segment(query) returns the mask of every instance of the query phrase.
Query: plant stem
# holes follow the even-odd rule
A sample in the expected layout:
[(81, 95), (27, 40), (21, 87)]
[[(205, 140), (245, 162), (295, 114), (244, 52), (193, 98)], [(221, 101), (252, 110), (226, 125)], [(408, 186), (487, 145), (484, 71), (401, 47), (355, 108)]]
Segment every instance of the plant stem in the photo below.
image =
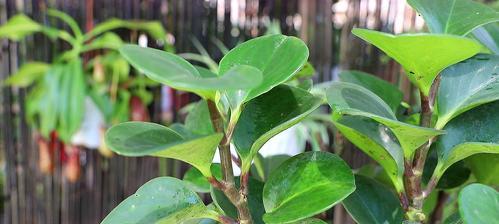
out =
[(446, 192), (442, 191), (439, 191), (438, 193), (437, 204), (435, 208), (430, 217), (430, 223), (435, 223), (433, 224), (442, 223), (442, 219), (445, 206), (445, 204), (449, 196)]
[[(431, 145), (434, 141), (436, 137), (432, 137), (424, 144), (416, 150), (413, 160), (404, 162), (405, 169), (404, 176), (404, 182), (405, 188), (409, 202), (409, 206), (406, 210), (406, 218), (416, 223), (424, 223), (426, 218), (422, 210), (424, 200), (430, 192), (422, 190), (422, 178), (425, 162)], [(427, 97), (423, 92), (420, 92), (421, 103), (420, 126), (423, 127), (432, 127), (432, 121), (433, 107), (440, 80), (440, 76), (437, 76), (430, 90), (430, 92)], [(437, 183), (430, 183), (430, 191), (432, 188), (431, 186)]]
[[(237, 189), (235, 184), (232, 163), (232, 156), (230, 150), (230, 145), (233, 128), (228, 128), (228, 132), (224, 131), (224, 124), (219, 112), (214, 102), (212, 101), (208, 101), (208, 106), (210, 113), (210, 117), (216, 132), (223, 133), (225, 134), (219, 146), (221, 165), (223, 176), (223, 181), (220, 182), (214, 178), (209, 178), (210, 183), (222, 191), (237, 209), (239, 222), (241, 224), (251, 224), (253, 223), (249, 209), (247, 199), (247, 174), (241, 174), (241, 190)], [(230, 125), (234, 121), (229, 121)]]

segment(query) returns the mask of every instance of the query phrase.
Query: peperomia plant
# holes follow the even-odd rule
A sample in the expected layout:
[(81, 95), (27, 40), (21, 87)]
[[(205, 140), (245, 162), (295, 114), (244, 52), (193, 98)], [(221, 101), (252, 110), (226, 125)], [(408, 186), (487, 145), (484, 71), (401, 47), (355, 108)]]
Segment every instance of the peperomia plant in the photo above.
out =
[[(450, 185), (449, 181), (439, 182), (454, 165), (459, 169), (460, 161), (475, 154), (490, 154), (477, 163), (494, 165), (485, 159), (495, 158), (499, 152), (499, 137), (497, 133), (499, 88), (499, 56), (487, 53), (495, 51), (494, 47), (488, 50), (468, 36), (472, 30), (485, 24), (498, 21), (499, 13), (481, 4), (466, 0), (443, 1), (423, 0), (409, 0), (408, 2), (423, 16), (431, 33), (406, 34), (396, 35), (363, 29), (354, 29), (351, 33), (379, 48), (402, 66), (409, 80), (419, 89), (420, 97), (419, 113), (404, 114), (408, 116), (419, 115), (419, 126), (404, 122), (397, 110), (402, 99), (382, 81), (358, 72), (340, 76), (341, 81), (333, 83), (327, 91), (327, 100), (333, 111), (333, 121), (337, 129), (348, 139), (383, 167), (398, 196), (398, 204), (395, 195), (382, 189), (377, 183), (363, 177), (357, 179), (357, 190), (343, 202), (346, 208), (355, 220), (360, 223), (400, 223), (404, 220), (411, 223), (422, 223), (428, 221), (424, 211), (424, 202), (436, 188), (447, 188), (439, 185)], [(498, 193), (493, 189), (477, 184), (464, 188), (459, 197), (459, 214), (451, 218), (469, 223), (496, 223), (499, 212)], [(496, 46), (491, 36), (497, 36), (497, 33), (489, 33), (488, 39), (483, 35), (475, 35), (476, 39), (481, 40), (487, 46)], [(453, 179), (464, 178), (462, 183), (452, 183), (453, 187), (461, 185), (468, 178), (457, 174)], [(487, 167), (474, 166), (477, 173), (483, 172)], [(487, 194), (488, 199), (480, 200), (481, 194)], [(485, 172), (497, 173), (497, 168), (493, 168)], [(428, 155), (435, 155), (436, 160)], [(425, 163), (433, 160), (433, 164)], [(474, 193), (477, 198), (471, 198)]]
[[(265, 178), (265, 183), (250, 175), (252, 164), (264, 143), (277, 134), (299, 122), (325, 102), (305, 89), (282, 83), (292, 78), (306, 63), (309, 54), (306, 45), (299, 39), (282, 35), (269, 35), (248, 41), (231, 50), (221, 59), (218, 75), (206, 69), (194, 66), (178, 56), (163, 51), (130, 45), (123, 46), (120, 51), (129, 62), (152, 79), (177, 89), (193, 92), (203, 99), (193, 107), (184, 125), (176, 124), (170, 127), (144, 122), (127, 122), (111, 127), (106, 134), (106, 142), (111, 149), (119, 154), (129, 156), (154, 156), (178, 159), (191, 164), (195, 169), (188, 172), (183, 181), (169, 177), (160, 177), (148, 182), (116, 208), (104, 219), (102, 223), (180, 223), (204, 218), (226, 223), (324, 223), (311, 217), (330, 208), (355, 190), (353, 171), (338, 156), (327, 152), (306, 152), (287, 159)], [(194, 191), (207, 192), (207, 185), (212, 187), (210, 191), (214, 204), (205, 206)], [(234, 159), (240, 167), (241, 175), (235, 178), (232, 165)], [(218, 147), (221, 164), (211, 163)], [(238, 155), (233, 155), (230, 150), (232, 145)]]

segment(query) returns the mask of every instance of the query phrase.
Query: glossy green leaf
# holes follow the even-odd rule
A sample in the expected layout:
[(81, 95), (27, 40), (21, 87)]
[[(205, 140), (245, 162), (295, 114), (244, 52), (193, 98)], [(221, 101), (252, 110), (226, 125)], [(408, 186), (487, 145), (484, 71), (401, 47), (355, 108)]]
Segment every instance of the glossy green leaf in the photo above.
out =
[(490, 185), (490, 186), (499, 187), (499, 154), (487, 154), (476, 154), (466, 159), (466, 163), (479, 183)]
[(345, 208), (357, 223), (362, 224), (374, 224), (397, 223), (402, 223), (404, 212), (397, 197), (394, 192), (390, 191), (390, 189), (374, 180), (364, 176), (356, 175), (355, 178), (355, 182), (356, 188), (354, 192), (342, 201)]
[(5, 80), (5, 84), (14, 86), (23, 87), (27, 87), (32, 84), (36, 81), (43, 77), (43, 76), (47, 71), (50, 67), (50, 65), (46, 63), (40, 62), (27, 62), (22, 65), (15, 74), (14, 74), (7, 79)]
[(196, 193), (188, 189), (182, 181), (171, 177), (159, 177), (151, 180), (139, 188), (135, 194), (127, 198), (108, 214), (101, 224), (105, 224), (128, 223), (132, 224), (147, 223), (179, 223), (191, 219), (208, 218), (218, 220), (218, 214), (208, 209)]
[(429, 29), (433, 33), (439, 33), (459, 35), (465, 35), (477, 27), (481, 26), (481, 25), (495, 21), (499, 21), (499, 13), (483, 4), (473, 0), (408, 0), (408, 3), (422, 15)]
[(294, 125), (302, 120), (309, 114), (321, 105), (322, 99), (314, 96), (306, 91), (299, 88), (293, 87), (286, 85), (281, 85), (274, 88), (270, 91), (252, 100), (246, 104), (237, 124), (234, 131), (233, 137), (233, 141), (238, 153), (241, 157), (242, 163), (242, 171), (245, 172), (249, 170), (251, 165), (252, 160), (260, 149), (270, 138)]
[(354, 116), (343, 116), (333, 115), (333, 122), (335, 126), (342, 134), (346, 138), (382, 166), (386, 172), (397, 191), (402, 192), (404, 188), (402, 178), (404, 170), (404, 164), (403, 151), (390, 129), (366, 117)]
[(434, 136), (441, 134), (443, 132), (434, 129), (421, 127), (401, 122), (397, 120), (394, 114), (387, 104), (378, 96), (364, 87), (352, 83), (340, 82), (334, 82), (327, 91), (327, 99), (334, 112), (338, 116), (343, 116), (347, 115), (352, 116), (360, 116), (372, 119), (390, 128), (393, 133), (397, 138), (403, 150), (405, 158), (411, 159), (416, 149)]
[(438, 34), (411, 34), (393, 35), (377, 31), (362, 29), (353, 29), (352, 33), (379, 48), (389, 56), (397, 61), (404, 68), (409, 79), (427, 96), (433, 81), (440, 71), (449, 66), (477, 54), (481, 48), (479, 44), (472, 40), (467, 38), (450, 35)]
[[(198, 170), (194, 167), (192, 167), (186, 171), (183, 177), (183, 180), (186, 185), (192, 190), (196, 192), (205, 193), (211, 192), (210, 191), (211, 184), (208, 181), (206, 177)], [(214, 177), (218, 179), (222, 179), (222, 173), (220, 164), (212, 164), (211, 167), (211, 171)]]
[[(56, 105), (59, 114), (58, 117), (57, 131), (60, 138), (63, 142), (68, 143), (71, 141), (73, 134), (77, 132), (81, 125), (84, 117), (85, 109), (86, 85), (85, 76), (83, 72), (83, 65), (81, 59), (74, 59), (67, 64), (62, 68), (59, 87), (55, 90), (57, 95), (58, 100), (57, 103), (51, 105)], [(51, 83), (49, 88), (54, 88)]]
[(304, 42), (297, 38), (283, 35), (270, 35), (253, 39), (240, 44), (223, 57), (220, 63), (219, 74), (223, 75), (237, 65), (247, 65), (252, 66), (260, 70), (263, 76), (263, 80), (256, 86), (249, 91), (243, 101), (248, 101), (268, 91), (274, 87), (284, 82), (297, 73), (306, 62), (309, 54), (308, 49)]
[(459, 209), (460, 215), (465, 224), (487, 224), (496, 223), (499, 219), (499, 193), (495, 189), (485, 185), (479, 184), (471, 184), (463, 189), (459, 194)]
[(499, 55), (499, 22), (497, 23), (493, 23), (487, 24), (481, 27), (479, 27), (473, 31), (473, 36), (476, 38), (496, 55)]
[[(249, 209), (254, 223), (257, 224), (264, 224), (262, 218), (265, 212), (262, 199), (262, 195), (264, 184), (256, 179), (249, 178), (248, 187), (248, 197), (247, 197)], [(224, 214), (235, 219), (239, 218), (238, 217), (237, 209), (224, 194), (223, 192), (217, 189), (213, 188), (211, 190), (211, 196), (216, 206), (224, 212)], [(236, 180), (236, 187), (239, 187), (239, 177)]]
[(263, 194), (263, 200), (266, 212), (263, 219), (266, 223), (289, 223), (313, 216), (330, 208), (345, 198), (355, 190), (355, 183), (353, 174), (347, 164), (336, 155), (326, 152), (307, 152), (295, 156), (281, 164), (270, 176), (264, 187)]
[(257, 69), (250, 66), (238, 66), (230, 69), (225, 76), (203, 77), (194, 66), (180, 57), (164, 51), (148, 48), (140, 47), (136, 45), (124, 45), (119, 51), (133, 66), (146, 74), (151, 79), (176, 89), (193, 92), (207, 99), (214, 99), (215, 91), (247, 89), (257, 86), (260, 82), (261, 78), (261, 74)]
[(434, 174), (438, 177), (442, 175), (444, 171), (454, 163), (474, 154), (481, 153), (499, 153), (499, 133), (497, 124), (499, 123), (499, 101), (495, 101), (478, 107), (468, 111), (453, 119), (445, 126), (446, 134), (439, 137), (435, 145), (438, 155), (439, 160)]
[(202, 135), (206, 135), (215, 133), (211, 120), (207, 102), (204, 100), (195, 103), (194, 109), (193, 107), (186, 117), (185, 122), (185, 128), (191, 132), (197, 134)]
[(259, 180), (266, 180), (269, 175), (278, 167), (285, 161), (291, 157), (290, 155), (282, 154), (280, 155), (274, 155), (267, 157), (266, 158), (262, 157), (257, 161), (256, 157), (254, 161), (253, 165), (251, 169), (251, 174), (254, 176), (258, 177)]
[(499, 55), (492, 55), (480, 54), (461, 62), (446, 69), (441, 74), (441, 79), (437, 97), (438, 97), (438, 120), (435, 127), (439, 129), (443, 128), (451, 119), (466, 111), (483, 104), (494, 101), (499, 99)]
[(211, 177), (212, 175), (210, 168), (213, 157), (218, 145), (222, 138), (222, 134), (214, 134), (205, 136), (201, 136), (189, 139), (181, 136), (176, 132), (164, 126), (152, 123), (144, 122), (125, 122), (112, 127), (106, 132), (105, 141), (110, 149), (121, 155), (130, 156), (152, 156), (170, 158), (181, 160), (190, 164), (197, 168), (204, 176)]
[(396, 111), (403, 99), (403, 94), (399, 88), (388, 82), (373, 75), (359, 71), (344, 71), (339, 74), (340, 81), (345, 82), (353, 83), (362, 86), (367, 89), (374, 93), (378, 96), (390, 107), (392, 111)]

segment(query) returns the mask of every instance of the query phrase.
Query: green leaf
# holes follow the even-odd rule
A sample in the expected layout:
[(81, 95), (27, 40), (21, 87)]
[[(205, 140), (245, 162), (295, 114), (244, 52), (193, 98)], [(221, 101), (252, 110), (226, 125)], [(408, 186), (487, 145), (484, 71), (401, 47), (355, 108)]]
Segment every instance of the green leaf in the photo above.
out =
[(203, 77), (202, 75), (207, 73), (200, 74), (196, 68), (180, 57), (167, 52), (150, 48), (145, 48), (134, 45), (125, 45), (120, 48), (120, 52), (134, 67), (143, 72), (151, 79), (176, 89), (193, 92), (207, 99), (214, 99), (215, 91), (247, 89), (257, 86), (261, 79), (261, 75), (256, 68), (245, 66), (239, 66), (232, 68), (225, 76)]
[(213, 177), (210, 168), (213, 157), (218, 145), (222, 138), (222, 134), (215, 134), (187, 139), (181, 136), (173, 130), (158, 124), (143, 122), (125, 122), (112, 127), (105, 133), (105, 141), (109, 148), (119, 154), (127, 156), (152, 156), (177, 159), (189, 163), (195, 167), (206, 177)]
[(403, 182), (404, 163), (403, 152), (392, 132), (386, 127), (366, 117), (352, 116), (341, 116), (333, 115), (333, 122), (335, 126), (343, 135), (347, 139), (368, 155), (382, 166), (398, 192), (403, 192), (404, 187)]
[(357, 174), (355, 177), (356, 188), (354, 192), (342, 201), (345, 208), (358, 224), (373, 224), (396, 223), (402, 223), (404, 214), (404, 212), (396, 195), (390, 189), (374, 180)]
[(438, 177), (442, 175), (444, 171), (454, 163), (474, 154), (481, 153), (499, 153), (499, 132), (497, 128), (499, 121), (499, 101), (495, 101), (478, 107), (464, 113), (450, 121), (445, 127), (446, 134), (441, 136), (435, 144), (438, 155), (438, 163), (434, 175)]
[(244, 42), (233, 49), (226, 55), (222, 59), (220, 63), (219, 74), (223, 75), (237, 65), (247, 65), (252, 66), (258, 69), (262, 72), (263, 78), (262, 82), (250, 90), (243, 101), (248, 101), (268, 91), (274, 87), (284, 82), (297, 73), (306, 62), (309, 54), (308, 49), (304, 42), (297, 38), (283, 35), (270, 35), (257, 38)]
[[(452, 165), (447, 169), (439, 180), (436, 189), (451, 189), (460, 186), (466, 182), (470, 178), (471, 170), (466, 167), (463, 161), (458, 161)], [(438, 162), (438, 157), (436, 151), (434, 147), (432, 147), (427, 157), (424, 168), (423, 173), (423, 180), (426, 185), (428, 183)]]
[(93, 40), (88, 44), (84, 46), (82, 51), (87, 51), (101, 49), (109, 49), (118, 50), (124, 43), (120, 37), (116, 34), (112, 32), (107, 32)]
[(322, 99), (314, 96), (306, 91), (298, 88), (285, 85), (281, 85), (274, 88), (270, 91), (252, 100), (245, 105), (234, 131), (233, 137), (233, 141), (238, 153), (241, 157), (242, 163), (242, 173), (247, 172), (251, 166), (251, 162), (260, 149), (270, 138), (294, 125), (299, 122), (321, 105)]
[(471, 170), (475, 177), (479, 183), (486, 184), (491, 186), (498, 187), (499, 185), (499, 154), (487, 154), (476, 154), (466, 159), (466, 163)]
[[(248, 185), (248, 197), (247, 197), (249, 209), (254, 223), (257, 224), (264, 224), (262, 217), (265, 212), (262, 199), (262, 193), (264, 185), (263, 183), (257, 180), (250, 177)], [(216, 206), (224, 212), (224, 214), (237, 220), (238, 216), (237, 210), (236, 208), (225, 195), (222, 191), (219, 190), (212, 187), (211, 190), (211, 196)], [(236, 178), (236, 187), (239, 187), (239, 179), (241, 178)]]
[(306, 219), (301, 220), (294, 222), (291, 223), (293, 224), (326, 224), (328, 223), (320, 219), (316, 218), (308, 218)]
[(256, 156), (253, 165), (251, 169), (251, 174), (258, 177), (259, 179), (263, 181), (267, 179), (267, 178), (278, 166), (291, 157), (290, 155), (283, 154), (279, 155), (273, 155), (265, 158), (261, 157), (260, 161), (257, 162)]
[(40, 62), (27, 62), (22, 65), (17, 72), (5, 80), (5, 84), (14, 86), (23, 87), (27, 87), (29, 86), (38, 80), (43, 77), (43, 76), (47, 71), (50, 67), (50, 65), (46, 63)]
[[(192, 190), (196, 192), (205, 193), (209, 193), (211, 185), (208, 181), (206, 177), (198, 170), (194, 167), (189, 168), (183, 176), (183, 180), (186, 185)], [(211, 171), (215, 178), (220, 179), (222, 178), (222, 173), (220, 164), (212, 164), (211, 167)]]
[(196, 193), (189, 190), (182, 181), (171, 177), (159, 177), (151, 180), (139, 188), (135, 194), (127, 198), (108, 214), (101, 224), (132, 223), (136, 224), (143, 223), (180, 223), (191, 219), (208, 218), (218, 220), (218, 214), (208, 209)]
[(76, 38), (77, 39), (81, 39), (83, 36), (83, 34), (76, 20), (74, 19), (69, 15), (62, 11), (57, 10), (53, 8), (49, 8), (47, 11), (47, 14), (52, 17), (56, 18), (67, 24), (71, 30)]
[(36, 32), (40, 32), (42, 30), (42, 26), (38, 23), (34, 21), (30, 18), (23, 14), (18, 14), (13, 16), (4, 24), (0, 28), (0, 38), (8, 38), (14, 41), (18, 41), (24, 38), (25, 36), (30, 35)]
[(364, 87), (374, 93), (382, 99), (390, 107), (392, 111), (396, 111), (402, 101), (403, 97), (403, 93), (399, 89), (399, 88), (388, 82), (373, 75), (359, 71), (355, 71), (344, 71), (339, 74), (339, 79), (343, 82), (347, 82), (356, 84)]
[(185, 128), (191, 132), (197, 134), (202, 135), (206, 135), (215, 133), (211, 120), (209, 111), (207, 103), (205, 100), (202, 100), (194, 104), (194, 108), (190, 111), (186, 117), (185, 122)]
[(311, 78), (316, 72), (315, 68), (313, 66), (310, 62), (306, 62), (304, 66), (293, 76), (294, 79), (307, 78)]
[(263, 202), (267, 213), (263, 216), (263, 220), (267, 223), (289, 223), (313, 216), (330, 208), (345, 198), (355, 190), (354, 176), (347, 164), (337, 156), (333, 154), (325, 152), (306, 152), (293, 157), (282, 164), (270, 176), (263, 190)]
[(481, 25), (495, 21), (499, 21), (499, 13), (483, 4), (476, 1), (468, 0), (408, 0), (408, 3), (422, 15), (429, 29), (433, 33), (439, 33), (459, 35), (465, 35), (477, 27), (481, 26)]
[(443, 224), (463, 224), (463, 222), (460, 216), (459, 212), (454, 212), (454, 213), (446, 218)]
[(459, 194), (459, 209), (460, 215), (464, 223), (475, 224), (488, 224), (497, 222), (499, 219), (499, 193), (494, 189), (488, 186), (480, 184), (471, 184), (463, 189)]
[(476, 38), (496, 55), (499, 55), (499, 23), (490, 23), (478, 28), (473, 31), (473, 36)]
[(479, 44), (472, 40), (467, 38), (450, 35), (436, 34), (411, 34), (393, 35), (381, 32), (363, 29), (353, 29), (352, 33), (382, 50), (389, 56), (397, 61), (404, 68), (409, 79), (427, 96), (433, 81), (440, 71), (449, 66), (477, 54), (481, 48)]
[(438, 120), (435, 126), (438, 129), (443, 128), (450, 120), (466, 111), (483, 104), (494, 101), (499, 99), (499, 66), (499, 55), (493, 55), (479, 54), (467, 60), (463, 61), (444, 70), (441, 74), (441, 79), (437, 97), (438, 97)]
[(334, 82), (327, 91), (327, 99), (335, 114), (340, 117), (345, 115), (352, 116), (359, 116), (372, 119), (388, 127), (398, 139), (403, 150), (404, 157), (411, 160), (414, 153), (417, 148), (425, 143), (432, 137), (444, 133), (434, 129), (421, 127), (401, 122), (397, 120), (393, 112), (385, 102), (379, 97), (377, 95), (361, 86), (352, 83), (338, 82)]
[(42, 136), (48, 139), (52, 131), (56, 129), (59, 113), (59, 106), (46, 106), (49, 105), (57, 105), (61, 104), (60, 97), (61, 81), (66, 64), (53, 64), (47, 71), (40, 82), (35, 85), (32, 91), (29, 92), (26, 101), (26, 112), (27, 120), (29, 123), (37, 128)]
[[(58, 120), (57, 131), (59, 136), (63, 142), (68, 143), (70, 142), (73, 135), (77, 132), (81, 125), (84, 117), (85, 109), (86, 87), (86, 83), (83, 71), (83, 65), (81, 60), (78, 58), (67, 63), (61, 70), (60, 84), (59, 88), (56, 88), (57, 99), (58, 99), (56, 104), (48, 104), (58, 107)], [(54, 88), (53, 83), (51, 83), (49, 88)]]

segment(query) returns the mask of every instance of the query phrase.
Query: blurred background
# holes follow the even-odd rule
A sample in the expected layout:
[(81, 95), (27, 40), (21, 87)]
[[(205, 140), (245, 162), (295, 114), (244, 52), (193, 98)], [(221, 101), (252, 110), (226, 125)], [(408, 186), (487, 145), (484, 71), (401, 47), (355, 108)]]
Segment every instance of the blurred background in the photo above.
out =
[[(38, 23), (55, 25), (47, 15), (47, 9), (52, 8), (65, 12), (75, 19), (83, 31), (90, 31), (97, 24), (111, 18), (130, 20), (152, 20), (160, 22), (166, 31), (164, 41), (155, 40), (145, 32), (120, 29), (114, 31), (125, 41), (173, 51), (198, 64), (217, 63), (227, 50), (248, 39), (270, 33), (282, 33), (299, 37), (306, 42), (310, 50), (310, 62), (316, 70), (311, 77), (315, 85), (336, 79), (340, 72), (346, 70), (359, 70), (374, 74), (399, 86), (405, 94), (404, 102), (418, 102), (410, 83), (401, 73), (401, 67), (373, 47), (350, 34), (352, 27), (368, 28), (391, 33), (413, 32), (424, 29), (423, 19), (406, 4), (405, 0), (84, 0), (0, 0), (0, 24), (4, 24), (13, 15), (22, 12)], [(96, 122), (88, 108), (82, 126), (88, 129), (79, 131), (72, 140), (77, 149), (68, 150), (57, 138), (54, 132), (49, 140), (41, 138), (26, 121), (27, 110), (24, 103), (30, 89), (7, 86), (2, 83), (25, 62), (34, 61), (50, 62), (57, 54), (68, 48), (67, 43), (60, 41), (54, 41), (41, 34), (35, 34), (17, 43), (2, 38), (0, 57), (0, 156), (2, 199), (0, 212), (3, 223), (99, 223), (106, 214), (147, 180), (160, 175), (182, 177), (189, 166), (178, 161), (149, 158), (128, 158), (107, 154), (100, 144), (100, 133), (105, 127), (92, 129), (92, 124)], [(337, 152), (355, 169), (370, 163), (368, 158), (335, 133), (328, 123), (321, 120), (324, 116), (318, 118), (291, 130), (295, 131), (270, 142), (266, 155), (293, 154), (297, 150), (323, 150)], [(147, 85), (139, 91), (131, 90), (131, 98), (124, 103), (125, 119), (139, 119), (168, 124), (184, 120), (189, 103), (197, 100), (196, 96), (157, 85)], [(107, 64), (96, 61), (96, 57), (105, 62), (105, 51), (91, 51), (83, 55), (84, 63), (90, 65), (89, 76), (99, 75), (99, 67)], [(347, 223), (352, 222), (338, 205), (324, 216), (334, 217), (335, 223)], [(496, 0), (488, 1), (483, 2), (498, 5)], [(281, 152), (270, 152), (277, 147)], [(66, 25), (54, 23), (63, 29)]]

